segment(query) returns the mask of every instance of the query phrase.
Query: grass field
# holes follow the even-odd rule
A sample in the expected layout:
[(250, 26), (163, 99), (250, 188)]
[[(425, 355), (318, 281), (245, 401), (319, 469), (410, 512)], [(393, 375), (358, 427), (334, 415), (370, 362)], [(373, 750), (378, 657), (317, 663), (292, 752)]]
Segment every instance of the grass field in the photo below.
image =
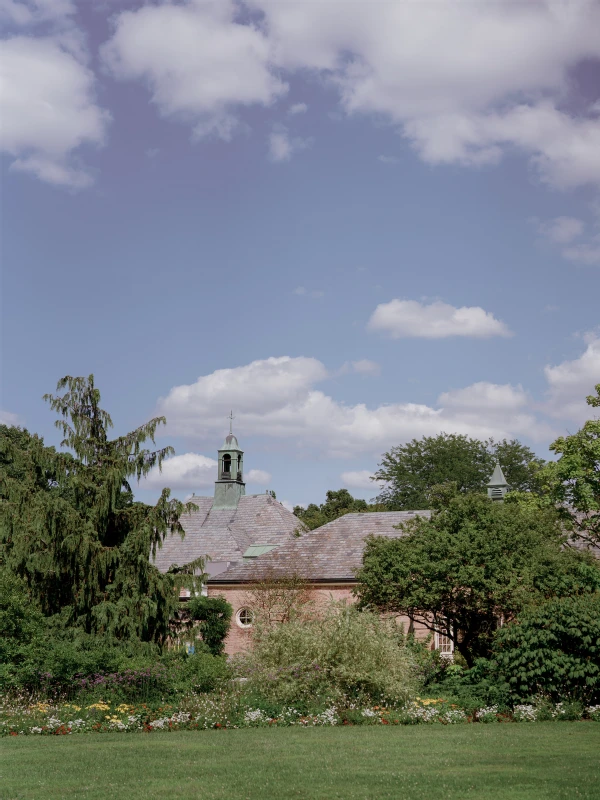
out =
[(584, 722), (484, 725), (286, 729), (255, 729), (157, 734), (115, 734), (54, 737), (17, 737), (0, 740), (0, 798), (4, 800), (103, 799), (196, 798), (215, 800), (306, 798), (394, 798), (403, 800), (470, 797), (534, 800), (558, 800), (562, 798), (600, 798), (600, 725)]

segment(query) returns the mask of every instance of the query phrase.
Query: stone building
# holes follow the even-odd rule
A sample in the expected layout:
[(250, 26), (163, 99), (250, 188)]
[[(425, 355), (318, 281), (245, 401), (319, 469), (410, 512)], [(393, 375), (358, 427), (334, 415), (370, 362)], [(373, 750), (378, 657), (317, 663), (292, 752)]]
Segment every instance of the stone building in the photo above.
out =
[[(393, 538), (405, 535), (396, 526), (416, 516), (430, 516), (431, 511), (400, 511), (355, 513), (347, 514), (315, 530), (307, 531), (301, 521), (269, 494), (246, 495), (243, 477), (243, 452), (231, 431), (219, 452), (218, 473), (213, 497), (191, 497), (200, 510), (180, 519), (187, 535), (183, 540), (177, 535), (168, 537), (156, 557), (156, 566), (165, 571), (173, 564), (183, 565), (199, 557), (209, 557), (205, 570), (209, 576), (206, 589), (208, 596), (224, 596), (235, 610), (226, 643), (226, 652), (231, 655), (247, 647), (252, 633), (253, 614), (251, 594), (257, 583), (298, 576), (309, 588), (314, 603), (326, 603), (332, 600), (354, 601), (355, 571), (361, 566), (365, 538), (371, 534)], [(488, 487), (491, 499), (502, 500), (508, 487), (498, 463)], [(429, 633), (425, 626), (400, 617), (406, 628), (424, 637)], [(432, 645), (451, 656), (451, 642), (442, 636), (436, 636)]]

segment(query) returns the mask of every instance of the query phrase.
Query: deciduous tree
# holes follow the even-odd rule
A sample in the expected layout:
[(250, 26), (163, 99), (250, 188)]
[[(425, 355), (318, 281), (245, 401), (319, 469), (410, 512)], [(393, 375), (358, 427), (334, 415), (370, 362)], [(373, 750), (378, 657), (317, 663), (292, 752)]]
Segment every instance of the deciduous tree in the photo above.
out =
[(370, 537), (367, 541), (362, 567), (358, 574), (358, 596), (362, 606), (407, 615), (410, 619), (423, 621), (429, 629), (447, 635), (470, 666), (477, 657), (489, 655), (493, 636), (501, 621), (512, 619), (529, 604), (554, 596), (564, 596), (597, 590), (600, 586), (600, 568), (591, 554), (563, 548), (565, 537), (555, 511), (493, 502), (480, 494), (456, 495), (430, 519), (416, 518), (400, 527), (406, 535), (401, 538)]
[(505, 476), (512, 490), (531, 491), (537, 489), (537, 474), (544, 462), (527, 447), (517, 440), (496, 442), (492, 440), (482, 441), (462, 435), (441, 433), (437, 436), (425, 437), (394, 447), (384, 455), (373, 479), (385, 485), (377, 499), (378, 503), (385, 505), (386, 510), (415, 510), (431, 508), (431, 492), (433, 487), (449, 482), (455, 483), (461, 492), (484, 491), (493, 470), (496, 458), (500, 461)]

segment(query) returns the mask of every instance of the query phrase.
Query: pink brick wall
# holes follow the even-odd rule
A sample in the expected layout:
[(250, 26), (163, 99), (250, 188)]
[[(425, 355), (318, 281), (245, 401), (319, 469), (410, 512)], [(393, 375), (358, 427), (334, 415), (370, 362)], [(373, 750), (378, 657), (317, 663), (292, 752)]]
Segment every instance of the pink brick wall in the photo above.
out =
[[(237, 615), (241, 608), (250, 607), (248, 592), (250, 587), (239, 586), (235, 588), (225, 585), (210, 585), (208, 591), (209, 597), (222, 596), (231, 604), (234, 610), (230, 629), (225, 642), (225, 651), (229, 656), (243, 651), (251, 645), (252, 628), (243, 628), (238, 624)], [(312, 595), (317, 604), (324, 605), (330, 602), (344, 600), (350, 603), (356, 602), (352, 590), (352, 585), (347, 584), (333, 585), (325, 586), (313, 586)], [(423, 624), (417, 622), (414, 627), (417, 638), (425, 639), (429, 632)], [(406, 617), (398, 616), (398, 622), (404, 624), (404, 628), (408, 632), (410, 620)]]

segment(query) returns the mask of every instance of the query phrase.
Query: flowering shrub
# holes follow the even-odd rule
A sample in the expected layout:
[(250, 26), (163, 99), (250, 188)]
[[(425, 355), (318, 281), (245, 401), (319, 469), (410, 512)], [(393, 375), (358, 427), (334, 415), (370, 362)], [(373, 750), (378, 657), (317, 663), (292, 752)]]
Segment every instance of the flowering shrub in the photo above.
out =
[(590, 719), (594, 721), (600, 722), (600, 705), (595, 705), (587, 708), (586, 711), (586, 716)]
[(307, 620), (292, 620), (283, 624), (257, 629), (251, 652), (237, 658), (234, 666), (239, 677), (245, 678), (244, 691), (249, 698), (259, 697), (272, 702), (305, 709), (332, 700), (339, 704), (345, 698), (365, 703), (381, 701), (404, 703), (417, 686), (417, 666), (411, 651), (406, 645), (395, 622), (382, 620), (379, 615), (357, 610), (354, 606), (333, 603), (321, 617), (313, 617)]
[(476, 717), (477, 721), (484, 723), (492, 723), (498, 721), (498, 712), (499, 710), (497, 705), (493, 705), (479, 709), (476, 713)]

